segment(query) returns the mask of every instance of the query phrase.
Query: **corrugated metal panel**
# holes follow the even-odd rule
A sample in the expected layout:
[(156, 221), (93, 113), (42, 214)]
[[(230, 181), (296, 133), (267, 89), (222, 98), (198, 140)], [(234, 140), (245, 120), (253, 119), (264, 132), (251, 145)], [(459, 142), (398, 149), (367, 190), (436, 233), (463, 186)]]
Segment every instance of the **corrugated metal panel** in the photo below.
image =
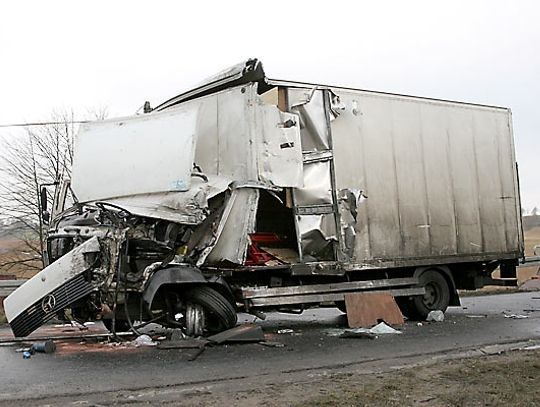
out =
[(509, 125), (509, 111), (503, 109), (352, 91), (339, 91), (334, 89), (345, 105), (345, 110), (332, 124), (337, 189), (361, 189), (369, 197), (357, 210), (355, 261), (393, 260), (439, 256), (471, 256), (501, 253), (516, 253), (520, 251), (520, 227), (516, 209), (520, 207), (516, 188), (511, 129)]

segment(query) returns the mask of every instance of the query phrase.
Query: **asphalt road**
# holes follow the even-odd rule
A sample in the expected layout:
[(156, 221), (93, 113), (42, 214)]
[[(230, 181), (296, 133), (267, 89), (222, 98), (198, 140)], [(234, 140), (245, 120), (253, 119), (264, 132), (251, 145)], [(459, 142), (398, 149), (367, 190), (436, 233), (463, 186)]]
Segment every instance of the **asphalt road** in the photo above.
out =
[[(269, 340), (282, 342), (285, 347), (273, 348), (255, 344), (222, 345), (210, 348), (194, 361), (187, 361), (195, 350), (162, 350), (144, 347), (139, 348), (83, 343), (60, 343), (54, 355), (37, 354), (25, 361), (15, 350), (18, 346), (0, 346), (0, 404), (48, 404), (47, 400), (60, 396), (82, 400), (93, 395), (118, 394), (126, 395), (151, 389), (158, 392), (178, 386), (202, 386), (206, 383), (240, 380), (255, 381), (271, 375), (284, 377), (293, 373), (298, 377), (330, 369), (345, 369), (350, 366), (396, 363), (407, 358), (430, 357), (452, 352), (476, 349), (488, 345), (540, 339), (540, 293), (518, 293), (462, 298), (463, 306), (450, 308), (443, 322), (418, 324), (409, 321), (401, 328), (402, 334), (381, 336), (375, 340), (363, 339), (345, 339), (327, 335), (328, 330), (345, 326), (345, 317), (335, 309), (310, 310), (301, 315), (271, 314), (266, 321), (260, 322)], [(504, 313), (526, 315), (523, 319), (506, 318)], [(277, 334), (278, 329), (292, 328), (293, 334)], [(0, 336), (6, 335), (7, 328), (2, 328)], [(250, 316), (243, 316), (239, 320), (251, 320)]]

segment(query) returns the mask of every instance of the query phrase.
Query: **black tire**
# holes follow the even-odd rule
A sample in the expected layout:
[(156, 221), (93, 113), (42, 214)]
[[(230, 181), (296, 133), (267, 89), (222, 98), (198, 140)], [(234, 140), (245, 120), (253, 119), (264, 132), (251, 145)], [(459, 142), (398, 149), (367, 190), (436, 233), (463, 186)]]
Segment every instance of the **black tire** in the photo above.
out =
[[(127, 332), (131, 331), (129, 324), (126, 320), (121, 320), (117, 319), (115, 322), (115, 331), (118, 332)], [(102, 321), (107, 330), (111, 331), (112, 333), (112, 319), (103, 319)]]
[(430, 311), (437, 310), (445, 312), (449, 305), (451, 296), (450, 287), (445, 277), (438, 271), (434, 269), (428, 269), (419, 276), (419, 282), (421, 286), (425, 287), (426, 293), (422, 296), (418, 296), (412, 297), (409, 301), (404, 303), (402, 310), (405, 310), (404, 314), (411, 319), (416, 319), (425, 320)]
[(413, 320), (419, 319), (417, 315), (414, 311), (414, 307), (412, 303), (412, 297), (396, 297), (395, 299), (397, 304), (399, 307), (402, 314), (408, 318), (408, 319)]
[(237, 315), (234, 305), (216, 290), (207, 286), (201, 285), (191, 287), (188, 291), (184, 292), (183, 299), (187, 302), (191, 302), (202, 306), (206, 314), (205, 318), (206, 322), (206, 330), (209, 332), (220, 332), (234, 327), (237, 322)]

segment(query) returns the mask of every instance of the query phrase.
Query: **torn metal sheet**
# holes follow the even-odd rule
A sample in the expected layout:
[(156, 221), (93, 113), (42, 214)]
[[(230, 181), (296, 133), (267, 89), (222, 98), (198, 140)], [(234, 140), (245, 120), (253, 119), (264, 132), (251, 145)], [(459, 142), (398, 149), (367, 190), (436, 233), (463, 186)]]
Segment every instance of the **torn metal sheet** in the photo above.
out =
[(345, 111), (346, 107), (346, 104), (342, 102), (340, 98), (337, 94), (330, 90), (329, 92), (330, 94), (330, 109), (329, 107), (330, 119), (331, 121), (335, 120), (341, 113)]
[(258, 189), (248, 188), (242, 188), (233, 190), (229, 199), (227, 200), (225, 208), (220, 220), (215, 236), (214, 244), (208, 247), (199, 258), (197, 264), (219, 264), (227, 261), (236, 264), (240, 265), (244, 263), (249, 242), (249, 234), (254, 232), (259, 193)]
[(356, 235), (356, 229), (358, 210), (357, 212), (358, 207), (366, 198), (362, 191), (357, 189), (343, 189), (339, 191), (338, 197), (338, 201), (340, 216), (340, 231), (344, 247), (343, 250), (348, 258), (352, 258), (354, 255)]
[(289, 103), (291, 107), (291, 111), (299, 114), (300, 118), (300, 126), (302, 142), (302, 151), (317, 151), (328, 150), (330, 147), (327, 122), (324, 107), (324, 98), (323, 91), (315, 88), (310, 90), (304, 89), (289, 89)]
[(260, 104), (256, 110), (258, 118), (255, 133), (261, 137), (260, 141), (257, 145), (258, 151), (258, 169), (260, 181), (283, 187), (302, 187), (302, 148), (300, 140), (300, 132), (297, 115), (282, 112), (278, 110), (276, 106)]
[(300, 117), (302, 142), (304, 182), (302, 187), (293, 189), (294, 204), (296, 215), (296, 226), (298, 234), (300, 257), (303, 261), (326, 260), (336, 260), (336, 255), (341, 256), (335, 249), (334, 242), (340, 241), (337, 232), (339, 220), (334, 184), (333, 157), (332, 145), (325, 99), (327, 90), (314, 88), (310, 90), (288, 89), (289, 104), (292, 111), (298, 112)]
[(223, 177), (210, 176), (206, 182), (204, 179), (193, 177), (190, 190), (183, 192), (169, 192), (149, 194), (144, 194), (108, 199), (103, 201), (118, 205), (135, 215), (167, 220), (184, 224), (196, 225), (202, 222), (206, 217), (208, 213), (208, 200), (227, 189), (231, 179), (221, 178)]
[(176, 340), (162, 341), (157, 345), (157, 349), (167, 350), (174, 349), (199, 349), (204, 347), (209, 344), (208, 340), (200, 338), (191, 338), (187, 339)]
[(265, 337), (261, 326), (250, 323), (246, 324), (240, 325), (230, 329), (208, 337), (207, 340), (214, 343), (219, 344), (227, 342), (257, 342), (264, 341)]
[(313, 162), (304, 165), (303, 187), (295, 190), (295, 204), (298, 206), (317, 205), (332, 204), (332, 189), (330, 167), (330, 161), (323, 161), (321, 162)]
[(314, 260), (325, 260), (333, 257), (333, 243), (337, 241), (335, 222), (333, 214), (320, 214), (318, 215), (306, 215), (298, 216), (298, 224), (302, 245), (302, 249), (304, 256), (304, 260), (308, 261), (310, 256)]

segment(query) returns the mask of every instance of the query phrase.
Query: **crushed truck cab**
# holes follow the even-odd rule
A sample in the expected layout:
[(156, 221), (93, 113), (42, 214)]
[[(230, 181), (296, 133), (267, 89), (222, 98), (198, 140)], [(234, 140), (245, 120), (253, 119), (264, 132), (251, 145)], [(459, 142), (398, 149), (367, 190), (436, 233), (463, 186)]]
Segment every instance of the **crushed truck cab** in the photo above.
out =
[[(112, 330), (137, 329), (137, 325), (150, 321), (184, 330), (189, 335), (199, 335), (234, 327), (238, 310), (259, 314), (264, 310), (296, 311), (329, 304), (345, 310), (345, 295), (360, 292), (391, 292), (404, 313), (412, 318), (423, 318), (432, 310), (442, 310), (459, 303), (457, 289), (475, 289), (487, 284), (515, 284), (515, 267), (523, 254), (519, 193), (510, 112), (506, 108), (268, 79), (259, 60), (248, 60), (140, 115), (83, 124), (75, 140), (72, 176), (67, 182), (78, 200), (71, 208), (63, 208), (63, 193), (58, 191), (47, 235), (48, 266), (5, 300), (6, 314), (16, 336), (25, 336), (57, 314), (81, 321), (101, 319)], [(490, 277), (499, 266), (503, 280)]]

